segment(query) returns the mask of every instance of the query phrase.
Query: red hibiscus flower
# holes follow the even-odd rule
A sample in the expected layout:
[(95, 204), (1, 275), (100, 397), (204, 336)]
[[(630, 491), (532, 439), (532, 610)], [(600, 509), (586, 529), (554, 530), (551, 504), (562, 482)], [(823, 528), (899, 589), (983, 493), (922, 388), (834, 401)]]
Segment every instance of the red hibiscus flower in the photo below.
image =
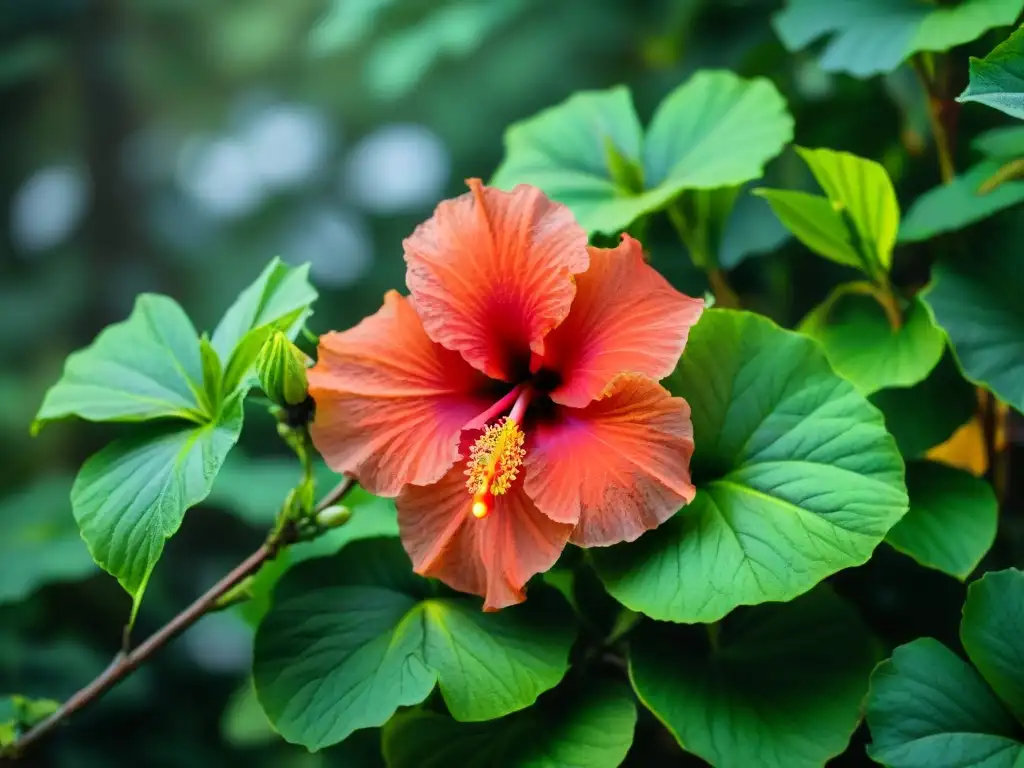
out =
[(644, 261), (641, 245), (627, 234), (613, 250), (591, 247), (569, 210), (526, 184), (506, 193), (470, 179), (470, 192), (445, 203), (404, 242), (409, 299), (389, 291), (380, 310), (348, 331), (327, 333), (320, 341), (318, 362), (307, 377), (317, 409), (311, 436), (332, 469), (353, 474), (371, 493), (396, 497), (401, 537), (417, 572), (485, 598), (485, 611), (521, 602), (526, 581), (552, 566), (568, 541), (587, 547), (630, 541), (665, 521), (695, 494), (688, 470), (694, 444), (687, 402), (670, 394), (656, 381), (672, 372), (704, 304), (676, 291)]

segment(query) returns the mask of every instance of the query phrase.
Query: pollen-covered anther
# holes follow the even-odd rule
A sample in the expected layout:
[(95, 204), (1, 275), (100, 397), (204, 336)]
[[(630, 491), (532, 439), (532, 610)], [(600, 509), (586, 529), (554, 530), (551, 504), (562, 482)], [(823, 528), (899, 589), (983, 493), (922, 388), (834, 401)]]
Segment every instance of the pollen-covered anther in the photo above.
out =
[[(471, 449), (465, 473), (468, 477), (466, 484), (468, 490), (476, 497), (478, 504), (484, 496), (505, 494), (517, 477), (525, 455), (524, 444), (525, 436), (515, 420), (504, 418), (499, 421), (486, 427)], [(485, 515), (478, 514), (474, 505), (474, 515), (481, 518)]]

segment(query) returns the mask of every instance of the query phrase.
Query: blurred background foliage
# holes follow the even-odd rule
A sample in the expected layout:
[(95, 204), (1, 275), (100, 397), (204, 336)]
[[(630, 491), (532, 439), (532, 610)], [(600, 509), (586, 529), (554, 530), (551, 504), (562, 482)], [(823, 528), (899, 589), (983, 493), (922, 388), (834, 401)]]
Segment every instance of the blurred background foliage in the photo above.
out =
[[(6, 216), (0, 250), (0, 691), (61, 700), (96, 675), (116, 649), (130, 601), (112, 578), (98, 575), (73, 525), (67, 493), (74, 468), (110, 435), (101, 425), (58, 424), (32, 440), (28, 423), (68, 352), (88, 342), (105, 324), (126, 317), (138, 292), (162, 292), (175, 297), (206, 330), (274, 254), (295, 264), (309, 262), (321, 296), (309, 327), (316, 333), (349, 326), (376, 309), (385, 290), (403, 286), (402, 241), (440, 199), (460, 194), (469, 175), (488, 179), (501, 160), (504, 127), (581, 90), (628, 84), (644, 123), (662, 97), (698, 68), (720, 67), (773, 79), (785, 96), (796, 122), (796, 144), (844, 149), (882, 162), (895, 180), (902, 208), (939, 181), (923, 94), (909, 66), (865, 81), (820, 70), (813, 50), (788, 54), (768, 22), (779, 0), (8, 0), (0, 5), (1, 198)], [(252, 632), (243, 610), (212, 614), (32, 757), (34, 766), (145, 766), (371, 766), (380, 764), (376, 732), (363, 732), (340, 747), (311, 755), (281, 743), (269, 730), (247, 687)], [(255, 547), (297, 472), (265, 412), (253, 408), (242, 441), (207, 504), (191, 514), (154, 574), (139, 620), (138, 637), (157, 627)], [(842, 268), (816, 257), (789, 238), (761, 200), (743, 198), (727, 227), (722, 259), (746, 305), (791, 328), (843, 278)], [(964, 586), (882, 548), (868, 565), (835, 579), (888, 642), (929, 634), (954, 641)], [(924, 249), (967, 248), (975, 258), (1024, 242), (1024, 212), (1018, 207), (938, 242), (902, 245), (896, 253), (895, 279), (907, 285), (927, 279)], [(653, 261), (677, 286), (698, 296), (708, 288), (670, 231), (655, 227), (648, 239)], [(768, 168), (765, 186), (812, 188), (805, 166), (789, 149)], [(954, 51), (953, 93), (966, 83), (968, 54), (982, 55), (1001, 39), (998, 30)], [(1006, 122), (994, 109), (962, 110), (962, 138)], [(660, 733), (656, 739), (677, 764), (697, 764)], [(966, 139), (957, 142), (958, 168), (972, 161)], [(856, 739), (848, 765), (864, 761)]]

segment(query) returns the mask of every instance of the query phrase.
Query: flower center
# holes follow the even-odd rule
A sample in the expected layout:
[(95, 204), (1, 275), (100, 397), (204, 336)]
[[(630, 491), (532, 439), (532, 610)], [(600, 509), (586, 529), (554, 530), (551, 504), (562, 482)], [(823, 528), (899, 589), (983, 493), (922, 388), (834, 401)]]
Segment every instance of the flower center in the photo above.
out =
[(518, 394), (510, 414), (487, 426), (471, 448), (465, 472), (467, 476), (466, 487), (473, 496), (471, 512), (478, 520), (486, 517), (494, 508), (494, 497), (507, 493), (519, 473), (526, 452), (523, 447), (525, 438), (521, 425), (526, 409), (532, 397), (533, 389), (525, 386)]

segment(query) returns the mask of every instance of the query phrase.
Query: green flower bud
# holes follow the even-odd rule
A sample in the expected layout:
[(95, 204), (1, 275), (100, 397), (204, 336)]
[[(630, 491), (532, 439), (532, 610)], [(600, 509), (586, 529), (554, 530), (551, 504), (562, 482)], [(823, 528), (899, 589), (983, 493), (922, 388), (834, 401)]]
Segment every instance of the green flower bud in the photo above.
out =
[(280, 406), (293, 406), (303, 402), (307, 396), (307, 384), (306, 369), (308, 362), (306, 355), (293, 344), (284, 333), (277, 331), (268, 338), (261, 349), (256, 361), (256, 370), (262, 388), (267, 397)]
[(344, 524), (351, 518), (352, 514), (351, 510), (347, 507), (343, 505), (333, 505), (322, 510), (317, 514), (316, 519), (317, 524), (323, 528), (333, 528), (338, 527)]

